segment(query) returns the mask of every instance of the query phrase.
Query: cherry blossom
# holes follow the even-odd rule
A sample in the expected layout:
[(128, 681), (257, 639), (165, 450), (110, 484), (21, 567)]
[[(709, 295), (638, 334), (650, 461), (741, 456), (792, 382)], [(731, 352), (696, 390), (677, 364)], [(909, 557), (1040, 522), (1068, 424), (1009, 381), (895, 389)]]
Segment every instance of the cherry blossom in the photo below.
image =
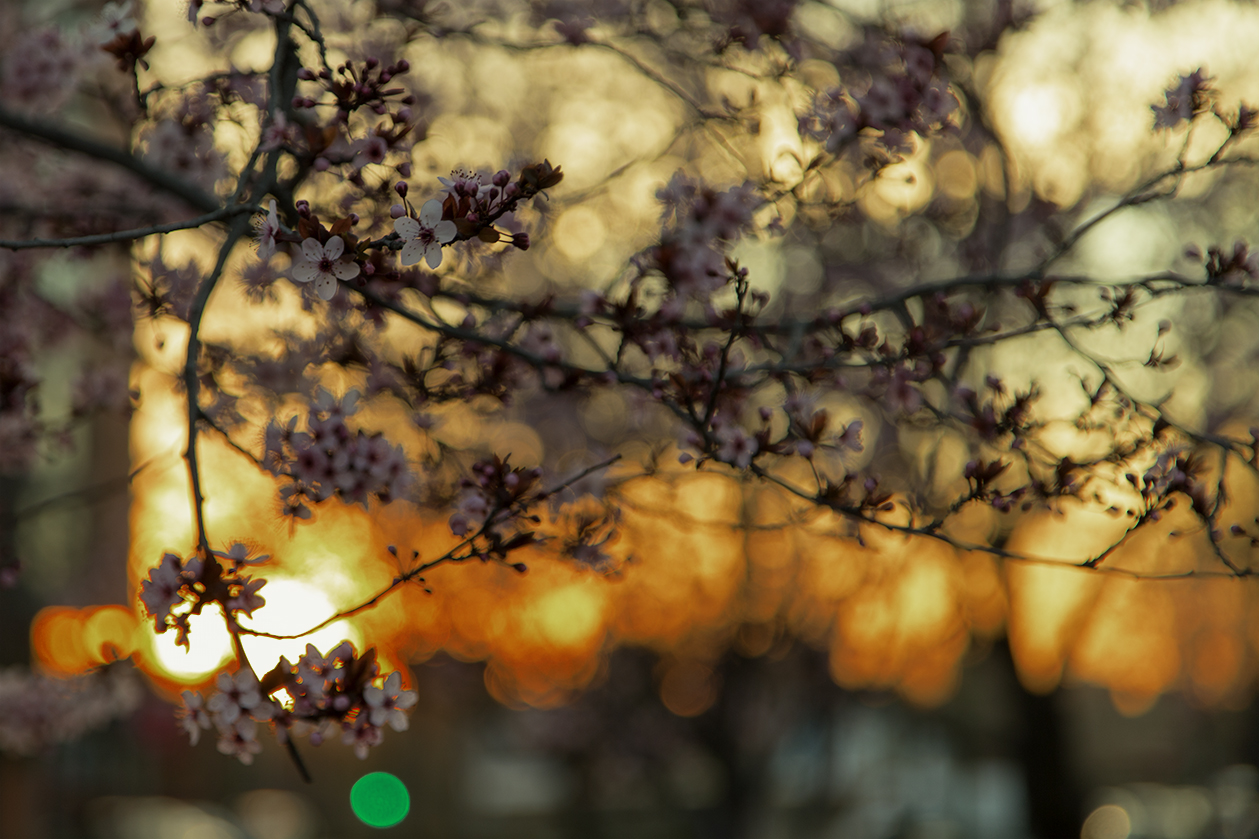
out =
[(1200, 68), (1190, 74), (1180, 76), (1176, 85), (1164, 92), (1165, 104), (1150, 105), (1154, 115), (1154, 125), (1156, 129), (1173, 128), (1183, 122), (1189, 121), (1208, 106), (1212, 94), (1211, 79), (1205, 76), (1204, 71)]
[(457, 232), (454, 222), (442, 219), (442, 204), (435, 199), (429, 199), (421, 209), (418, 221), (410, 217), (397, 218), (394, 223), (395, 230), (405, 243), (402, 249), (401, 260), (404, 265), (413, 265), (423, 257), (431, 269), (438, 268), (442, 260), (442, 252), (441, 245), (453, 240)]
[(341, 236), (331, 236), (323, 246), (315, 238), (308, 238), (303, 241), (301, 248), (304, 259), (295, 263), (292, 269), (293, 278), (297, 281), (303, 283), (313, 282), (317, 294), (324, 300), (329, 300), (336, 294), (337, 280), (348, 280), (358, 276), (360, 270), (358, 265), (342, 258), (345, 244)]
[(201, 731), (210, 729), (213, 724), (210, 716), (205, 706), (203, 698), (199, 692), (186, 690), (182, 692), (183, 706), (179, 711), (181, 727), (188, 733), (191, 744), (195, 746), (199, 740)]
[(185, 564), (179, 556), (171, 553), (166, 553), (158, 567), (150, 570), (149, 577), (141, 583), (140, 598), (149, 614), (153, 616), (159, 633), (165, 631), (172, 607), (183, 602), (183, 587), (198, 578), (201, 571), (201, 561), (193, 558)]
[(123, 0), (123, 2), (107, 2), (102, 9), (97, 22), (92, 28), (92, 34), (99, 45), (108, 44), (120, 36), (128, 36), (135, 32), (138, 24), (134, 17), (133, 0)]
[(256, 593), (267, 583), (265, 579), (242, 578), (238, 593), (227, 600), (227, 607), (231, 610), (238, 611), (246, 615), (252, 615), (253, 611), (264, 606), (267, 600)]
[(220, 729), (233, 724), (243, 715), (263, 715), (263, 719), (271, 717), (263, 698), (256, 675), (247, 667), (242, 667), (234, 675), (224, 672), (220, 673), (216, 682), (219, 692), (210, 697), (206, 705), (206, 709)]
[(246, 544), (234, 541), (226, 552), (220, 551), (210, 551), (215, 556), (230, 561), (235, 569), (242, 565), (256, 565), (264, 563), (270, 559), (270, 555), (250, 556), (251, 550)]
[(363, 761), (367, 758), (371, 747), (379, 745), (383, 740), (383, 734), (379, 726), (375, 725), (362, 715), (343, 731), (342, 742), (347, 745), (352, 745), (357, 757)]
[(60, 107), (71, 95), (83, 63), (81, 49), (56, 27), (46, 27), (37, 31), (24, 33), (22, 38), (9, 45), (0, 65), (1, 90), (7, 100), (37, 111), (53, 111)]
[(272, 198), (269, 203), (269, 211), (265, 217), (255, 218), (255, 224), (257, 243), (257, 253), (260, 259), (267, 260), (276, 252), (276, 238), (282, 229), (278, 218), (276, 201)]
[(254, 755), (261, 752), (261, 744), (257, 738), (257, 723), (249, 717), (241, 717), (236, 719), (231, 723), (219, 729), (220, 736), (217, 746), (219, 752), (223, 754), (237, 757), (244, 765), (252, 765)]
[(387, 723), (396, 731), (400, 732), (408, 729), (408, 720), (405, 710), (415, 705), (418, 699), (416, 692), (401, 690), (401, 674), (396, 671), (387, 676), (382, 689), (369, 685), (363, 691), (366, 703), (369, 708), (369, 719), (372, 725), (382, 727)]

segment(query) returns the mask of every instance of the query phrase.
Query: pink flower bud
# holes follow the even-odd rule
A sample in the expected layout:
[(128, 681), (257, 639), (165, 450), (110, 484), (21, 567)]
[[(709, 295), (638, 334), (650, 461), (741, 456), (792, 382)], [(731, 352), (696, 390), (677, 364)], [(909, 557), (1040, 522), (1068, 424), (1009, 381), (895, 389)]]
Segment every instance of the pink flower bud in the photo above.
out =
[(390, 216), (395, 219), (401, 218), (406, 215), (406, 210), (402, 204), (393, 204), (390, 209)]

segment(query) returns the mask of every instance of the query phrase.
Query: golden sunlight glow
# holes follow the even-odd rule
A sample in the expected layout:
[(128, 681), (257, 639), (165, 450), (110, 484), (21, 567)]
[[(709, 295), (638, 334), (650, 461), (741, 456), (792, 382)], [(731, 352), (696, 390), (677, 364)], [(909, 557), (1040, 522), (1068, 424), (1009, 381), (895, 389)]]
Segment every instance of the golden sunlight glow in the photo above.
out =
[(233, 654), (231, 638), (226, 628), (221, 610), (214, 607), (190, 618), (189, 646), (185, 648), (178, 645), (175, 631), (170, 630), (159, 635), (154, 632), (152, 621), (145, 622), (153, 656), (152, 663), (157, 665), (167, 676), (186, 683), (198, 683), (210, 678), (230, 660)]
[[(317, 624), (334, 614), (336, 610), (324, 590), (294, 579), (270, 579), (260, 593), (266, 600), (266, 606), (256, 611), (253, 617), (242, 618), (240, 622), (243, 628), (280, 634), (291, 634)], [(260, 673), (271, 670), (283, 655), (293, 664), (304, 652), (307, 644), (312, 644), (323, 653), (345, 640), (358, 644), (359, 633), (344, 621), (337, 621), (320, 630), (299, 639), (279, 640), (253, 636), (243, 636), (242, 643), (253, 667)]]
[(1072, 109), (1072, 94), (1060, 85), (1042, 83), (1029, 86), (1012, 94), (1006, 115), (1010, 132), (1018, 142), (1031, 146), (1048, 145), (1056, 141), (1061, 134), (1070, 127), (1068, 120)]

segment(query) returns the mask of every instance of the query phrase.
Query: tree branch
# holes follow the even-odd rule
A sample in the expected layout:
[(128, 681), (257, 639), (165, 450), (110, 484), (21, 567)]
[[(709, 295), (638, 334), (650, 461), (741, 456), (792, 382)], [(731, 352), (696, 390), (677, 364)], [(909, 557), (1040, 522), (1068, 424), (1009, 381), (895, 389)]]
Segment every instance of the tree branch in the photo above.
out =
[(31, 119), (0, 107), (0, 126), (16, 132), (68, 150), (113, 163), (134, 173), (152, 185), (183, 200), (203, 212), (209, 213), (222, 207), (220, 201), (197, 186), (160, 169), (154, 168), (141, 159), (128, 152), (83, 136), (59, 126)]

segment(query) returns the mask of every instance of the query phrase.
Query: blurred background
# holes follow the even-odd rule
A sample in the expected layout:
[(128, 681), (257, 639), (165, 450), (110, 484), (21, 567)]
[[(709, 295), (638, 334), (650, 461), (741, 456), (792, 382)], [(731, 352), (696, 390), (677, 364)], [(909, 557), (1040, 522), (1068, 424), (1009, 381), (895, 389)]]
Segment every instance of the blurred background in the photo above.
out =
[[(132, 411), (92, 413), (20, 473), (0, 480), (0, 556), (22, 559), (17, 584), (0, 592), (0, 836), (28, 839), (334, 839), (375, 834), (349, 811), (349, 786), (367, 771), (391, 771), (409, 786), (412, 812), (393, 835), (466, 837), (1077, 837), (1242, 837), (1259, 835), (1259, 720), (1252, 711), (1259, 646), (1255, 582), (1233, 579), (1138, 580), (1048, 564), (1021, 564), (873, 535), (860, 545), (841, 527), (729, 475), (678, 468), (674, 429), (661, 414), (618, 393), (435, 406), (427, 429), (376, 406), (361, 417), (421, 458), (454, 452), (512, 454), (512, 463), (569, 474), (616, 453), (623, 462), (585, 484), (621, 509), (615, 573), (601, 574), (537, 552), (525, 577), (493, 566), (442, 568), (427, 577), (432, 594), (413, 589), (311, 638), (322, 650), (347, 637), (407, 673), (419, 697), (410, 724), (361, 761), (337, 741), (301, 750), (315, 781), (306, 784), (271, 738), (251, 767), (216, 753), (211, 736), (191, 748), (171, 706), (182, 689), (204, 687), (231, 653), (220, 622), (207, 615), (186, 654), (139, 617), (135, 589), (164, 551), (187, 545), (191, 528), (180, 398), (173, 386), (187, 329), (172, 318), (140, 318), (122, 360)], [(565, 4), (319, 3), (334, 57), (408, 56), (424, 130), (408, 162), (434, 195), (438, 176), (548, 158), (567, 174), (549, 201), (519, 215), (535, 244), (526, 254), (449, 253), (450, 271), (482, 292), (524, 296), (615, 288), (628, 259), (660, 235), (657, 192), (678, 169), (725, 187), (751, 179), (791, 191), (775, 208), (783, 233), (747, 237), (735, 253), (779, 312), (822, 309), (926, 280), (1029, 266), (1063, 231), (1212, 136), (1153, 132), (1150, 108), (1179, 77), (1205, 65), (1225, 106), (1258, 101), (1259, 10), (1249, 4), (870, 2), (798, 2), (791, 29), (813, 49), (788, 78), (774, 76), (779, 45), (722, 54), (712, 65), (687, 69), (670, 58), (756, 4), (716, 4), (684, 21), (672, 3), (637, 4), (646, 28), (633, 34), (613, 2), (587, 47), (560, 44), (556, 28), (573, 17)], [(244, 539), (274, 557), (256, 627), (276, 631), (311, 625), (375, 592), (397, 572), (386, 545), (438, 555), (451, 540), (444, 515), (417, 505), (325, 509), (295, 529), (277, 521), (274, 483), (222, 442), (206, 440), (208, 525), (220, 540)], [(960, 131), (915, 140), (905, 158), (870, 180), (855, 159), (809, 174), (801, 164), (817, 151), (796, 129), (812, 89), (835, 83), (837, 57), (884, 28), (930, 37), (948, 29), (961, 44), (948, 69), (964, 95)], [(1132, 327), (1091, 335), (1092, 350), (1145, 357), (1164, 318), (1176, 326), (1161, 344), (1178, 366), (1125, 371), (1137, 393), (1171, 393), (1163, 408), (1192, 427), (1237, 431), (1256, 413), (1256, 311), (1247, 304), (1178, 297), (1148, 308)], [(1255, 235), (1255, 173), (1231, 168), (1187, 179), (1176, 201), (1142, 205), (1099, 227), (1058, 268), (1112, 280), (1188, 266), (1183, 251)], [(194, 32), (177, 4), (152, 3), (137, 11), (144, 33), (157, 36), (150, 74), (177, 83), (223, 69), (264, 68), (272, 50), (262, 23), (243, 14)], [(185, 231), (125, 252), (61, 255), (18, 267), (53, 301), (101, 291), (134, 272), (155, 281), (154, 259), (203, 269), (214, 256), (212, 235)], [(964, 442), (896, 424), (852, 395), (833, 394), (833, 416), (864, 421), (868, 456), (895, 454), (904, 482), (944, 496), (963, 485)], [(1046, 394), (1041, 416), (1066, 455), (1097, 442), (1075, 427), (1080, 373), (1063, 347), (1032, 338), (993, 349), (981, 363), (1015, 387), (1037, 380)], [(319, 335), (294, 283), (259, 304), (231, 285), (215, 298), (203, 334), (239, 353), (264, 352), (275, 330)], [(1115, 525), (1095, 510), (1069, 506), (1062, 515), (1026, 515), (1006, 547), (1069, 561), (1090, 556), (1113, 539)], [(1141, 574), (1213, 569), (1214, 559), (1162, 529), (1132, 540), (1108, 563)], [(59, 342), (38, 358), (41, 412), (75, 414), (74, 372), (100, 352), (92, 337)], [(9, 50), (31, 26), (86, 27), (100, 9), (60, 1), (5, 8), (0, 40)], [(142, 147), (143, 130), (80, 91), (56, 117)], [(256, 115), (238, 101), (213, 138), (228, 164), (256, 133)], [(306, 644), (252, 641), (251, 660), (295, 659)], [(734, 103), (731, 121), (699, 119), (687, 99)], [(334, 204), (345, 184), (316, 173), (308, 189)], [(993, 533), (990, 511), (965, 518), (966, 532)], [(0, 197), (9, 217), (23, 209), (16, 185)], [(656, 82), (642, 68), (660, 68), (686, 96)]]

